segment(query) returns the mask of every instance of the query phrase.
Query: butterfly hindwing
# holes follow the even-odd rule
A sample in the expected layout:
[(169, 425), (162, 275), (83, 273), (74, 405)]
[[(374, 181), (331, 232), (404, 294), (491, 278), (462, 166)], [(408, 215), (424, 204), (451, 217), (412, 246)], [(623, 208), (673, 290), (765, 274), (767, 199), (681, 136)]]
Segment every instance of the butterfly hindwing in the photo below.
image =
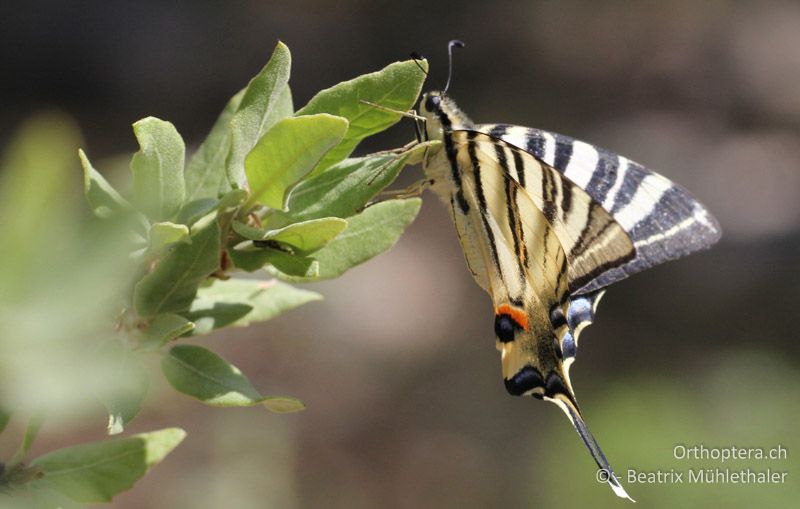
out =
[[(556, 206), (557, 213), (545, 213), (541, 193), (535, 199), (520, 182), (550, 174), (557, 183), (561, 177), (551, 168), (540, 168), (538, 162), (515, 148), (474, 131), (460, 130), (452, 133), (464, 190), (471, 214), (458, 213), (458, 207), (452, 205), (452, 212), (468, 263), (474, 275), (486, 266), (498, 266), (482, 286), (494, 287), (491, 293), (496, 307), (507, 301), (517, 301), (530, 315), (542, 308), (549, 313), (549, 325), (556, 336), (565, 360), (574, 358), (578, 336), (583, 327), (591, 323), (601, 291), (574, 297), (569, 291), (570, 278), (574, 281), (581, 278), (570, 267), (567, 251), (558, 234), (560, 228), (570, 247), (578, 245), (579, 233), (593, 231), (567, 221), (570, 215)], [(582, 264), (591, 267), (614, 261), (609, 253), (620, 252), (625, 253), (632, 249), (629, 239), (621, 231), (617, 249), (610, 246), (588, 259), (584, 257)], [(602, 214), (602, 209), (592, 209), (590, 196), (575, 188), (576, 200), (584, 200), (584, 206), (573, 209), (583, 211), (595, 210)], [(505, 372), (513, 372), (525, 363), (507, 358)], [(576, 187), (567, 181), (563, 189)], [(573, 235), (567, 230), (570, 226), (578, 233)], [(476, 230), (477, 223), (485, 226)], [(608, 217), (604, 221), (614, 221)]]
[(560, 343), (565, 363), (570, 362), (575, 358), (580, 334), (584, 328), (592, 323), (597, 306), (606, 289), (602, 289), (582, 295), (574, 295), (570, 297), (566, 313), (560, 308), (551, 313), (551, 322), (559, 333)]
[(721, 236), (719, 225), (706, 209), (687, 191), (669, 180), (622, 156), (566, 136), (537, 129), (500, 124), (480, 124), (474, 128), (520, 149), (553, 168), (588, 194), (609, 213), (626, 232), (632, 241), (636, 251), (635, 256), (624, 264), (606, 271), (584, 284), (576, 293), (588, 293), (611, 284), (628, 276), (669, 260), (681, 257), (714, 244)]

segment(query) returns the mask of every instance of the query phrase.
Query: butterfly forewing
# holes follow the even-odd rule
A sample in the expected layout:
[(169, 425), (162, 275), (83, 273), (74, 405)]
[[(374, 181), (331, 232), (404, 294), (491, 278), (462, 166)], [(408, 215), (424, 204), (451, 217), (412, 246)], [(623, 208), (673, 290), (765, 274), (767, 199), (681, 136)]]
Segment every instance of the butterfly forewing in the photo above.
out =
[(536, 129), (502, 124), (479, 124), (475, 129), (522, 150), (555, 170), (584, 191), (609, 214), (632, 240), (636, 255), (620, 266), (608, 269), (582, 285), (575, 293), (588, 293), (613, 283), (630, 275), (669, 260), (678, 258), (712, 245), (720, 238), (720, 227), (712, 215), (684, 189), (669, 180), (622, 156), (563, 135)]

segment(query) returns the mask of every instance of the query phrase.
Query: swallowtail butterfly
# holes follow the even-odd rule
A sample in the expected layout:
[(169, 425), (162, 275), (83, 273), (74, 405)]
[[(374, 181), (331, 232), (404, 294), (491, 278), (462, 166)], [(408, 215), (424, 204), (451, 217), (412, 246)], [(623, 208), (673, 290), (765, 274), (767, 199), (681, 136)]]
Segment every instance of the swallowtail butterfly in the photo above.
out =
[[(719, 225), (709, 212), (684, 189), (664, 177), (624, 157), (570, 137), (537, 129), (503, 124), (477, 124), (470, 120), (446, 93), (451, 78), (443, 91), (422, 94), (418, 112), (424, 120), (420, 138), (441, 141), (441, 148), (426, 153), (423, 166), (429, 186), (448, 206), (469, 268), (479, 286), (491, 296), (495, 312), (494, 325), (506, 389), (514, 396), (531, 396), (554, 403), (565, 412), (616, 495), (630, 498), (615, 476), (609, 464), (582, 417), (569, 379), (569, 368), (575, 358), (579, 334), (593, 320), (597, 305), (607, 286), (640, 271), (713, 245), (721, 236)], [(449, 49), (452, 75), (452, 47), (464, 44), (452, 40)]]

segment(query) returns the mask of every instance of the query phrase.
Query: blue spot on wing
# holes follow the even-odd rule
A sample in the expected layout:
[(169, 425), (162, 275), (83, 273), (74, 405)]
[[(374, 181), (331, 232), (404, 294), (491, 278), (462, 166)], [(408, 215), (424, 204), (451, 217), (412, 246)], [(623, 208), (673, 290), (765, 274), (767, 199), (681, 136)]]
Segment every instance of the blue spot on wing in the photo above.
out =
[(575, 357), (577, 348), (577, 343), (581, 324), (587, 325), (593, 322), (594, 316), (594, 311), (596, 304), (602, 296), (605, 290), (599, 290), (585, 295), (573, 296), (570, 299), (570, 303), (567, 312), (566, 320), (568, 328), (561, 341), (562, 352), (565, 359)]

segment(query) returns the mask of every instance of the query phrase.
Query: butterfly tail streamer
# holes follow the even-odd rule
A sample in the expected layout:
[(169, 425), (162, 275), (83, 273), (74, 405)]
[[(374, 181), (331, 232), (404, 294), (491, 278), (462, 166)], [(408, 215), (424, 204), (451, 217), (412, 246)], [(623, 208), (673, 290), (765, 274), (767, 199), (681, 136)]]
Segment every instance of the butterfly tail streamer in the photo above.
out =
[(600, 470), (597, 475), (597, 481), (606, 481), (617, 496), (635, 502), (628, 494), (620, 483), (596, 440), (586, 425), (579, 410), (571, 400), (563, 395), (558, 394), (551, 398), (544, 398), (559, 406), (565, 413), (571, 422), (592, 456)]

